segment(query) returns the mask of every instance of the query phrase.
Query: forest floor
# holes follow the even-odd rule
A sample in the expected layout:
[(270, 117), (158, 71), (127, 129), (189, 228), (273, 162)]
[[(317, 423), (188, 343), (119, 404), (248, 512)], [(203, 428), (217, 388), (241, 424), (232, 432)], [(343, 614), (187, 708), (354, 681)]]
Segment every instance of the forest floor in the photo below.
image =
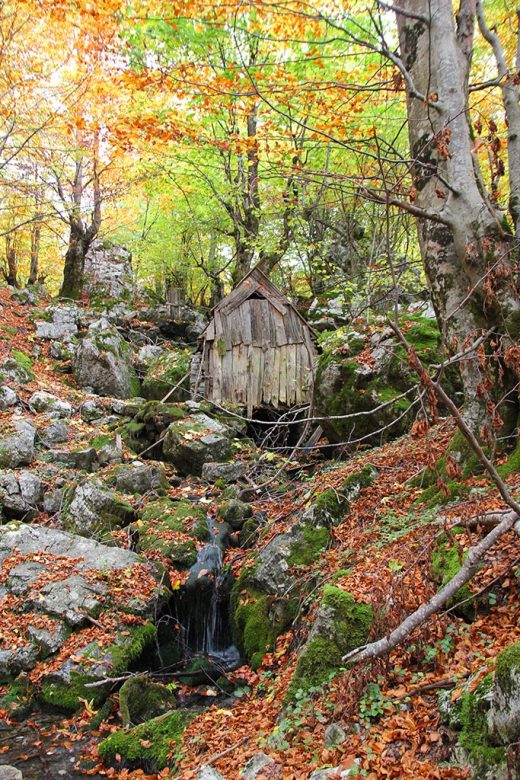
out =
[[(438, 589), (432, 574), (431, 551), (442, 535), (457, 543), (462, 561), (465, 551), (486, 532), (480, 526), (464, 526), (468, 520), (489, 511), (504, 508), (497, 491), (481, 473), (461, 481), (457, 496), (446, 496), (434, 506), (420, 483), (420, 473), (444, 452), (454, 432), (454, 422), (446, 418), (427, 431), (355, 453), (343, 453), (328, 461), (314, 455), (310, 465), (303, 453), (291, 465), (291, 480), (283, 476), (252, 501), (256, 510), (267, 513), (267, 528), (258, 544), (263, 546), (292, 525), (319, 492), (339, 488), (347, 477), (369, 463), (378, 474), (370, 486), (363, 489), (343, 521), (332, 528), (331, 544), (315, 564), (298, 566), (297, 577), (313, 581), (312, 593), (291, 629), (279, 636), (274, 651), (266, 655), (258, 671), (243, 667), (234, 674), (242, 686), (223, 702), (205, 708), (186, 729), (178, 756), (178, 778), (195, 780), (200, 766), (209, 764), (227, 780), (237, 780), (247, 759), (262, 750), (275, 761), (265, 779), (306, 780), (317, 766), (353, 769), (370, 780), (381, 778), (468, 778), (469, 770), (454, 764), (452, 752), (457, 736), (440, 718), (439, 695), (453, 702), (472, 689), (492, 670), (499, 651), (520, 638), (520, 558), (517, 535), (507, 534), (493, 549), (469, 587), (480, 603), (475, 619), (463, 619), (455, 604), (426, 622), (386, 658), (344, 670), (323, 689), (287, 709), (284, 699), (298, 656), (318, 606), (317, 596), (324, 583), (331, 582), (373, 607), (375, 615), (371, 638), (383, 636)], [(121, 725), (117, 718), (117, 693), (113, 691), (113, 717), (89, 733), (84, 730), (93, 713), (89, 702), (78, 715), (45, 723), (35, 718), (22, 726), (34, 729), (33, 752), (41, 745), (48, 758), (55, 750), (92, 759), (90, 768), (81, 770), (85, 776), (152, 779), (170, 777), (169, 768), (156, 773), (105, 766), (97, 756), (98, 741)], [(7, 335), (0, 342), (0, 362), (14, 349), (29, 355), (34, 354), (34, 327), (27, 317), (27, 307), (18, 305), (0, 290), (0, 332)], [(45, 342), (38, 342), (39, 354), (33, 361), (34, 380), (19, 389), (22, 405), (37, 390), (47, 390), (78, 406), (85, 396), (68, 377), (56, 373)], [(195, 479), (169, 491), (171, 497), (198, 494), (211, 507), (216, 492)], [(249, 556), (237, 547), (228, 549), (225, 559), (237, 577)], [(332, 723), (341, 724), (347, 737), (339, 745), (325, 746), (325, 729)], [(0, 731), (0, 765), (10, 763), (12, 742), (2, 740)], [(506, 480), (513, 493), (520, 492), (518, 472)], [(216, 692), (210, 684), (198, 691), (210, 703)], [(34, 758), (32, 752), (17, 754), (19, 769)], [(0, 620), (0, 633), (9, 632), (6, 614)], [(70, 424), (80, 432), (84, 423), (74, 416)], [(0, 424), (7, 424), (11, 411), (0, 412)], [(34, 522), (50, 523), (49, 517), (42, 514)], [(18, 728), (4, 711), (5, 724)], [(462, 533), (452, 534), (456, 524), (465, 528)]]

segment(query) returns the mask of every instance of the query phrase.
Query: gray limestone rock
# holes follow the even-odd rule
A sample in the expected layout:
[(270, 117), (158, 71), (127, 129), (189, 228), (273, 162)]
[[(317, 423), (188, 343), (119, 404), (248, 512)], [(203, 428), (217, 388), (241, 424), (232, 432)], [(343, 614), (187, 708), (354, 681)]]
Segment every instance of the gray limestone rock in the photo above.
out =
[(11, 388), (7, 385), (0, 385), (0, 411), (4, 411), (17, 403), (18, 399), (16, 392)]
[(34, 446), (36, 431), (32, 424), (26, 420), (21, 420), (14, 423), (12, 431), (0, 437), (0, 468), (14, 468), (24, 465), (29, 465), (34, 459), (35, 453)]
[(18, 647), (15, 647), (4, 650), (0, 650), (0, 676), (15, 676), (23, 671), (27, 671), (33, 668), (38, 658), (38, 651), (35, 645), (31, 644), (25, 644)]
[(26, 362), (21, 360), (20, 358), (8, 357), (0, 365), (0, 381), (3, 382), (9, 381), (15, 384), (24, 385), (33, 380), (34, 376), (30, 365), (30, 361)]
[(208, 462), (203, 464), (202, 469), (202, 478), (211, 483), (215, 482), (217, 480), (222, 479), (228, 482), (235, 482), (242, 477), (245, 472), (245, 465), (242, 461), (238, 461), (231, 463), (222, 463)]
[(18, 769), (12, 766), (5, 765), (0, 767), (0, 780), (23, 780), (23, 776), (22, 772)]
[(69, 361), (73, 359), (77, 345), (70, 342), (53, 341), (48, 352), (53, 359), (61, 361)]
[(220, 506), (218, 514), (220, 518), (221, 518), (230, 525), (233, 530), (240, 530), (248, 518), (252, 517), (253, 511), (252, 507), (246, 503), (236, 499), (231, 499)]
[(128, 298), (132, 293), (133, 285), (131, 259), (131, 253), (123, 247), (104, 242), (100, 239), (96, 239), (91, 244), (85, 258), (84, 274), (85, 278), (85, 289), (90, 294), (99, 294), (114, 298)]
[(202, 766), (198, 771), (196, 776), (196, 780), (224, 780), (223, 776), (217, 771), (211, 767), (207, 766)]
[(232, 454), (231, 443), (234, 434), (222, 423), (202, 413), (198, 413), (191, 416), (170, 424), (163, 441), (163, 452), (167, 460), (175, 465), (181, 474), (189, 474), (200, 475), (204, 464), (210, 462), (229, 460)]
[(91, 447), (90, 448), (74, 450), (50, 450), (46, 457), (49, 462), (62, 464), (70, 468), (83, 470), (89, 472), (93, 471), (95, 465), (97, 460), (97, 454), (95, 449)]
[(81, 343), (78, 348), (74, 360), (74, 375), (79, 385), (84, 389), (90, 388), (99, 395), (125, 399), (138, 395), (138, 382), (131, 364), (131, 351), (128, 345), (113, 326), (107, 320), (103, 318), (91, 324), (88, 335)]
[(342, 726), (336, 723), (330, 723), (325, 730), (324, 739), (324, 746), (328, 748), (329, 747), (333, 747), (341, 744), (345, 742), (348, 736)]
[(36, 320), (35, 323), (37, 337), (42, 339), (55, 341), (68, 341), (78, 333), (78, 326), (80, 314), (79, 308), (73, 304), (66, 306), (51, 306), (46, 309), (46, 320)]
[(261, 752), (254, 755), (249, 759), (240, 773), (241, 780), (254, 780), (258, 777), (261, 777), (264, 771), (272, 767), (273, 769), (276, 765), (276, 763), (271, 757), (264, 753)]
[(35, 625), (29, 625), (27, 629), (27, 636), (39, 649), (40, 657), (46, 657), (57, 652), (64, 643), (70, 634), (70, 630), (65, 623), (59, 620), (51, 620), (48, 621), (46, 628), (41, 628)]
[(38, 442), (48, 449), (50, 449), (57, 445), (67, 441), (69, 434), (69, 426), (62, 420), (55, 420), (38, 431)]
[(124, 493), (133, 494), (144, 494), (150, 492), (164, 492), (168, 489), (169, 485), (163, 465), (160, 463), (143, 463), (135, 460), (133, 463), (120, 466), (116, 472), (116, 489)]
[(65, 490), (63, 489), (58, 489), (46, 493), (43, 500), (43, 511), (51, 516), (59, 513), (63, 505)]
[(496, 740), (504, 744), (511, 744), (520, 741), (520, 642), (511, 645), (501, 652), (497, 659), (494, 683), (492, 691), (491, 705), (487, 717), (490, 735)]
[(80, 575), (73, 575), (65, 579), (44, 585), (40, 590), (35, 600), (35, 606), (46, 613), (62, 619), (69, 625), (74, 627), (79, 626), (87, 622), (88, 616), (96, 617), (102, 609), (104, 601), (103, 597), (107, 589), (99, 583), (90, 583)]
[(84, 536), (101, 536), (119, 527), (135, 520), (135, 512), (131, 506), (120, 499), (115, 493), (97, 480), (90, 480), (76, 486), (71, 500), (67, 503), (62, 512), (62, 525), (64, 529)]
[(80, 408), (80, 416), (83, 421), (88, 422), (99, 420), (105, 416), (106, 412), (101, 402), (97, 399), (86, 399), (82, 404)]
[(37, 391), (29, 398), (29, 406), (32, 411), (36, 413), (44, 413), (50, 417), (55, 418), (67, 418), (71, 416), (72, 412), (72, 408), (71, 404), (46, 391)]

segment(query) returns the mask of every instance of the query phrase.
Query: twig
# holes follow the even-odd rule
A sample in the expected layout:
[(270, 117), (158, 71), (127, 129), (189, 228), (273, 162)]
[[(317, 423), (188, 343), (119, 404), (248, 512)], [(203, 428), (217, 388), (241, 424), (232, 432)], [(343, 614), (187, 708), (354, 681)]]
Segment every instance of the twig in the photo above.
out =
[(231, 746), (217, 754), (213, 755), (201, 768), (208, 767), (215, 763), (219, 759), (224, 757), (235, 750), (242, 745), (251, 739), (251, 735), (246, 736)]

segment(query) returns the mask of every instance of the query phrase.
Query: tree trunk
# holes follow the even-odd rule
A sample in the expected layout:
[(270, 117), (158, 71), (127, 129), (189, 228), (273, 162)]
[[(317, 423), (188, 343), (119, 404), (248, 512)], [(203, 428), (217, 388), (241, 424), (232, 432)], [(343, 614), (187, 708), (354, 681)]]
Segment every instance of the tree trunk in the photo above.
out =
[(20, 286), (18, 280), (18, 267), (16, 246), (15, 245), (11, 235), (7, 233), (6, 238), (6, 267), (3, 272), (6, 283), (17, 288)]
[(60, 292), (60, 297), (75, 299), (80, 299), (83, 287), (83, 276), (85, 257), (91, 242), (85, 234), (85, 231), (71, 223), (68, 248), (65, 257), (63, 280)]
[[(492, 330), (498, 335), (494, 365), (483, 365), (475, 355), (460, 364), (465, 394), (464, 416), (471, 429), (485, 439), (498, 427), (498, 418), (490, 419), (489, 412), (498, 398), (519, 380), (501, 358), (507, 347), (515, 341), (514, 327), (519, 317), (519, 300), (512, 270), (513, 239), (502, 227), (501, 219), (485, 191), (473, 148), (468, 106), (468, 76), (472, 48), (475, 11), (473, 0), (462, 0), (456, 27), (451, 0), (402, 0), (396, 13), (402, 62), (406, 70), (408, 122), (414, 181), (411, 196), (415, 206), (428, 211), (436, 220), (418, 218), (419, 241), (434, 307), (450, 349), (459, 349), (483, 330)], [(492, 373), (495, 386), (491, 397), (488, 380)], [(516, 392), (513, 401), (517, 406), (519, 396)]]
[(31, 233), (31, 243), (30, 266), (30, 270), (28, 280), (28, 285), (33, 285), (37, 283), (39, 268), (39, 253), (41, 233), (41, 225), (37, 222), (32, 226)]

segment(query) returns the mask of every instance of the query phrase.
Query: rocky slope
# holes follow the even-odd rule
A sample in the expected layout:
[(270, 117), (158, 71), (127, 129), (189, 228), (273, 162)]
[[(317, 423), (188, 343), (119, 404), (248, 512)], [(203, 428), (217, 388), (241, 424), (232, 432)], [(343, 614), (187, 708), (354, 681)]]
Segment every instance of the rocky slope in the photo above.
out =
[[(174, 777), (203, 780), (255, 778), (395, 777), (517, 777), (520, 685), (517, 538), (504, 538), (472, 583), (443, 614), (430, 621), (386, 661), (345, 670), (342, 656), (385, 632), (428, 597), (459, 567), (467, 549), (484, 531), (469, 519), (501, 505), (496, 493), (481, 474), (472, 473), (450, 488), (424, 490), (425, 471), (442, 453), (454, 431), (450, 420), (343, 460), (323, 460), (332, 450), (314, 451), (280, 470), (282, 459), (255, 446), (242, 419), (232, 410), (217, 409), (188, 395), (189, 351), (201, 323), (197, 318), (171, 326), (161, 309), (95, 300), (88, 305), (67, 305), (4, 289), (0, 291), (0, 566), (0, 706), (10, 735), (52, 712), (53, 727), (41, 729), (41, 749), (26, 763), (13, 737), (0, 753), (0, 767), (15, 763), (27, 777), (36, 776), (44, 753), (63, 754), (68, 744), (79, 743), (69, 776)], [(376, 364), (375, 349), (390, 366), (388, 334), (367, 331), (352, 354), (336, 344), (322, 359), (320, 373), (352, 371), (377, 406), (385, 386), (397, 395), (402, 389)], [(519, 476), (516, 453), (501, 468), (514, 490)], [(358, 409), (345, 395), (337, 408)]]

